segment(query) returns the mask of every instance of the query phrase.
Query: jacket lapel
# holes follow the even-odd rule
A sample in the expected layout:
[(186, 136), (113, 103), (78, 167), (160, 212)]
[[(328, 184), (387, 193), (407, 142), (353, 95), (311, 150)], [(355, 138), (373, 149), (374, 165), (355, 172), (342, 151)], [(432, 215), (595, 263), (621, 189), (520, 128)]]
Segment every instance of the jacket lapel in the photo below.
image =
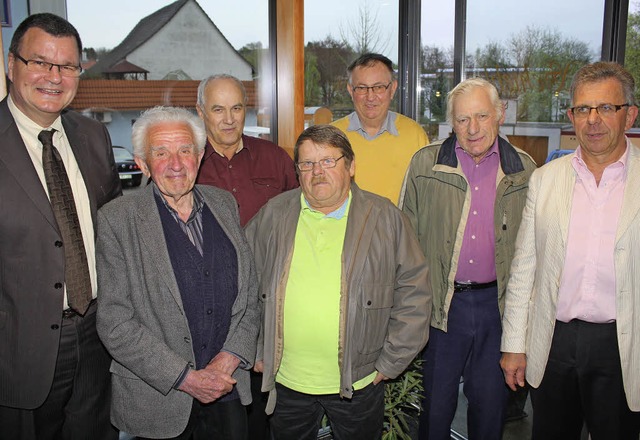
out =
[(68, 141), (81, 173), (86, 186), (90, 204), (92, 219), (96, 219), (97, 207), (97, 203), (95, 193), (92, 189), (95, 185), (93, 185), (93, 175), (91, 171), (92, 163), (91, 158), (93, 151), (90, 147), (87, 135), (78, 124), (66, 117), (66, 113), (62, 113), (62, 121)]
[(566, 244), (568, 239), (568, 234), (573, 194), (575, 183), (575, 172), (569, 158), (574, 156), (567, 156), (566, 162), (566, 166), (560, 167), (557, 175), (556, 188), (551, 191), (555, 191), (556, 197), (554, 197), (556, 201), (555, 211), (557, 216), (557, 220), (560, 230), (563, 248), (566, 248)]
[(640, 150), (631, 143), (628, 160), (628, 166), (622, 208), (616, 234), (616, 244), (621, 239), (632, 224), (637, 219), (640, 212), (640, 197), (638, 197), (638, 189), (640, 186)]
[(368, 249), (373, 234), (371, 230), (375, 227), (375, 218), (376, 212), (371, 202), (363, 198), (361, 191), (354, 182), (351, 186), (352, 194), (352, 199), (348, 215), (349, 216), (343, 249), (343, 254), (344, 264), (343, 268), (346, 272), (343, 276), (344, 279), (351, 280), (355, 274), (360, 273), (363, 269), (364, 264), (366, 260), (366, 255), (360, 255)]
[(54, 217), (49, 200), (44, 189), (15, 122), (8, 108), (6, 97), (0, 104), (0, 136), (2, 146), (0, 148), (0, 160), (4, 165), (5, 172), (13, 176), (18, 185), (22, 188), (29, 198), (55, 230), (57, 230), (57, 224)]
[(159, 277), (169, 290), (171, 294), (183, 313), (184, 313), (183, 304), (168, 252), (162, 224), (154, 196), (153, 184), (151, 184), (143, 190), (140, 199), (137, 213), (138, 217), (137, 222), (139, 234), (143, 247), (143, 258), (147, 255), (156, 267)]

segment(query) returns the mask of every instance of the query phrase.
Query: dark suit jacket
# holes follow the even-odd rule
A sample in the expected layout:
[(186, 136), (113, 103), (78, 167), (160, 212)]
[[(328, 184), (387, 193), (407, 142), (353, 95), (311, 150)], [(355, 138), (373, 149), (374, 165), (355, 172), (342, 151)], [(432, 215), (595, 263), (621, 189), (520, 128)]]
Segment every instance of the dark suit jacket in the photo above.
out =
[[(187, 364), (192, 368), (195, 363), (190, 332), (182, 300), (169, 255), (158, 208), (154, 196), (152, 184), (141, 191), (121, 198), (105, 206), (98, 214), (99, 229), (96, 252), (99, 286), (99, 295), (97, 328), (99, 335), (112, 357), (112, 396), (111, 421), (119, 429), (133, 435), (152, 438), (177, 436), (185, 430), (194, 398), (173, 388)], [(238, 262), (238, 293), (231, 309), (231, 323), (222, 349), (235, 354), (250, 363), (244, 368), (251, 367), (255, 356), (260, 317), (257, 294), (257, 281), (252, 254), (239, 223), (237, 204), (229, 192), (210, 186), (198, 185), (205, 202), (235, 248)], [(249, 372), (239, 368), (233, 375), (242, 404), (248, 404), (251, 400)]]
[[(63, 248), (55, 245), (61, 239), (47, 195), (38, 176), (5, 99), (0, 102), (0, 405), (30, 409), (37, 407), (43, 403), (51, 387), (59, 344), (63, 305), (63, 289), (55, 286), (64, 282), (64, 261)], [(63, 125), (87, 188), (95, 228), (96, 210), (108, 201), (121, 194), (121, 187), (115, 166), (108, 133), (103, 124), (67, 110), (62, 116)]]

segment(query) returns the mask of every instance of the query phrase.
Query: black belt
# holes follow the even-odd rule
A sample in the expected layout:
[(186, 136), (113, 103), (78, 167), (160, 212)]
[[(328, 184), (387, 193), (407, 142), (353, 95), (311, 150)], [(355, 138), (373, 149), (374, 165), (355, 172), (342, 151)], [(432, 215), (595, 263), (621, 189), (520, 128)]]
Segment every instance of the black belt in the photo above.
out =
[[(63, 319), (67, 318), (71, 318), (77, 316), (82, 316), (74, 310), (70, 308), (63, 310), (62, 315)], [(87, 309), (87, 313), (89, 309), (96, 301), (95, 297), (90, 303)]]
[(497, 286), (497, 281), (495, 280), (490, 282), (484, 283), (464, 283), (454, 282), (454, 292), (461, 292), (477, 290), (485, 289)]

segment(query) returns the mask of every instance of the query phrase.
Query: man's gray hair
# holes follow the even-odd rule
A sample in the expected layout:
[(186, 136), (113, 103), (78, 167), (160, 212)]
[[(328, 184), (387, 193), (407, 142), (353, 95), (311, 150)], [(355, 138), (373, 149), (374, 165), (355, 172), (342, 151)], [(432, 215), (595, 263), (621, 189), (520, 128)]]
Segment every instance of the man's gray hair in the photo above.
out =
[(199, 153), (203, 151), (206, 143), (206, 133), (203, 121), (196, 115), (184, 108), (165, 106), (156, 106), (143, 112), (133, 125), (132, 130), (132, 142), (134, 155), (146, 160), (146, 146), (148, 133), (151, 128), (164, 123), (171, 123), (175, 122), (187, 124), (192, 132), (193, 141)]
[(498, 120), (502, 117), (504, 109), (503, 104), (496, 88), (492, 83), (482, 78), (474, 77), (461, 82), (453, 89), (448, 93), (446, 117), (448, 123), (453, 126), (454, 119), (453, 110), (453, 103), (458, 96), (462, 95), (475, 88), (482, 88), (486, 90), (489, 95), (492, 104), (496, 112), (496, 116)]
[(618, 63), (612, 62), (596, 62), (596, 63), (585, 65), (577, 71), (573, 78), (570, 90), (571, 92), (572, 104), (575, 105), (575, 94), (578, 87), (585, 84), (593, 83), (610, 79), (614, 79), (618, 81), (622, 88), (625, 101), (630, 105), (635, 105), (635, 80), (631, 73)]
[(243, 100), (243, 104), (247, 104), (247, 97), (246, 90), (243, 83), (239, 79), (234, 76), (227, 74), (216, 74), (210, 76), (206, 78), (201, 81), (198, 87), (197, 94), (197, 106), (202, 110), (204, 110), (205, 100), (205, 91), (208, 84), (212, 81), (221, 79), (225, 79), (233, 81), (241, 91)]

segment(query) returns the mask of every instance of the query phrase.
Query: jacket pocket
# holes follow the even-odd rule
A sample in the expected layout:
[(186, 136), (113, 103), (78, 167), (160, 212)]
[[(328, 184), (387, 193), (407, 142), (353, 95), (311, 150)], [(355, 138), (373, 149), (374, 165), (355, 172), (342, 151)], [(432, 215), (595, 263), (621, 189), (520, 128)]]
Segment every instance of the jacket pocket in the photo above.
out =
[(394, 291), (392, 285), (368, 283), (363, 283), (360, 297), (361, 301), (358, 308), (359, 317), (356, 317), (356, 321), (360, 323), (360, 333), (361, 337), (357, 344), (359, 353), (364, 354), (378, 353), (382, 348), (387, 335), (388, 324), (393, 304), (393, 297)]

